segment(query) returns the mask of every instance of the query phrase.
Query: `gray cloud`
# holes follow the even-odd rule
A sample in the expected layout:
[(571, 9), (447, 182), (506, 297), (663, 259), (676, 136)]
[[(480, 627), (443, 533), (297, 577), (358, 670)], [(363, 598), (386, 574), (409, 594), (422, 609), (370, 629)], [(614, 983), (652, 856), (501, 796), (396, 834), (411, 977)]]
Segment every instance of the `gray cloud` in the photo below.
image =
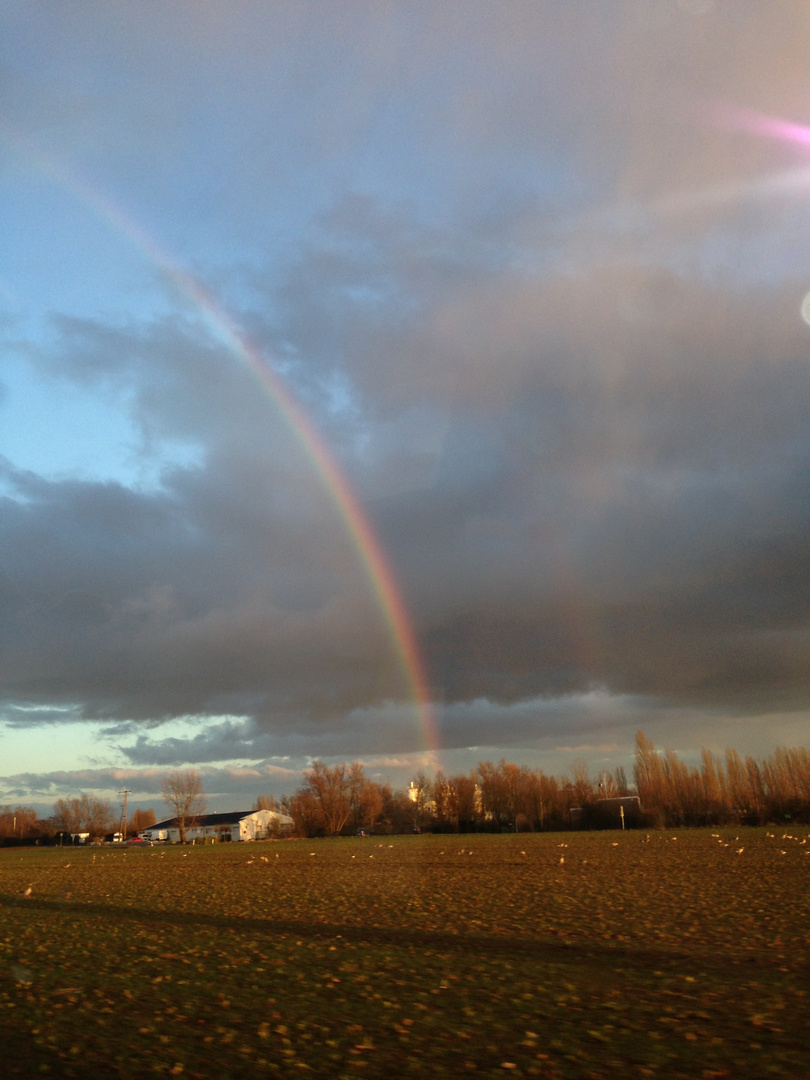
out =
[[(293, 422), (266, 387), (271, 368), (302, 404), (357, 494), (399, 585), (439, 708), (445, 746), (609, 745), (646, 713), (683, 730), (712, 716), (717, 723), (807, 708), (810, 332), (798, 314), (807, 286), (806, 156), (745, 129), (744, 110), (803, 119), (807, 6), (616, 4), (604, 15), (583, 4), (387, 8), (347, 3), (338, 15), (304, 3), (288, 11), (237, 4), (226, 21), (213, 10), (192, 21), (183, 3), (158, 13), (155, 33), (139, 38), (140, 16), (128, 10), (60, 13), (76, 56), (53, 45), (51, 80), (68, 90), (57, 113), (40, 70), (9, 75), (11, 119), (34, 145), (97, 178), (172, 245), (251, 340), (252, 361), (227, 346), (228, 334), (154, 265), (131, 313), (52, 300), (29, 339), (9, 338), (8, 350), (58, 394), (66, 387), (125, 420), (135, 439), (132, 456), (160, 480), (137, 488), (117, 479), (38, 474), (0, 461), (0, 679), (11, 725), (40, 724), (50, 708), (52, 721), (99, 720), (131, 766), (147, 768), (236, 757), (402, 755), (422, 748), (407, 675), (355, 543)], [(163, 720), (199, 716), (196, 736), (165, 735)], [(613, 704), (596, 715), (582, 706), (598, 689)], [(169, 65), (166, 41), (176, 41), (181, 63)], [(122, 60), (116, 78), (98, 49)]]
[[(370, 500), (366, 507), (405, 586), (432, 680), (450, 700), (504, 700), (586, 690), (595, 683), (626, 692), (742, 703), (768, 693), (803, 703), (807, 435), (805, 419), (810, 393), (805, 328), (795, 314), (795, 285), (766, 293), (732, 283), (696, 285), (672, 274), (635, 268), (571, 282), (540, 278), (510, 290), (503, 282), (481, 303), (478, 281), (450, 286), (457, 335), (447, 335), (442, 291), (424, 309), (417, 345), (408, 326), (376, 324), (372, 336), (402, 358), (398, 372), (416, 404), (429, 397), (442, 435), (433, 447), (429, 483)], [(4, 514), (7, 605), (4, 626), (4, 685), (21, 700), (82, 700), (84, 716), (143, 718), (211, 712), (225, 699), (250, 702), (250, 712), (270, 728), (400, 697), (405, 689), (355, 553), (290, 435), (266, 430), (279, 420), (240, 366), (202, 347), (176, 330), (133, 340), (90, 324), (67, 328), (59, 355), (60, 377), (87, 379), (92, 351), (125, 383), (146, 428), (195, 440), (204, 450), (201, 465), (168, 473), (160, 492), (136, 492), (115, 484), (44, 480), (6, 468), (6, 481), (18, 487)], [(355, 401), (340, 453), (362, 490), (378, 426), (388, 429), (357, 373), (345, 365)], [(349, 439), (358, 417), (371, 445), (352, 451)], [(419, 473), (402, 444), (388, 465)], [(159, 368), (167, 394), (155, 395), (152, 378)], [(437, 372), (434, 380), (422, 370), (426, 354)]]
[[(19, 801), (33, 802), (41, 814), (48, 815), (57, 799), (74, 792), (93, 793), (114, 803), (125, 785), (130, 789), (129, 809), (154, 808), (158, 819), (167, 811), (161, 800), (161, 785), (166, 768), (123, 768), (91, 768), (40, 773), (24, 773), (2, 778), (2, 800), (12, 803)], [(269, 762), (257, 762), (248, 766), (217, 767), (205, 766), (200, 768), (207, 800), (211, 806), (216, 808), (236, 802), (247, 809), (260, 794), (280, 793), (279, 788), (291, 792), (300, 781), (300, 770)]]
[(132, 746), (118, 746), (123, 755), (133, 766), (180, 766), (190, 761), (199, 763), (241, 759), (257, 760), (269, 756), (275, 748), (273, 735), (258, 731), (250, 721), (225, 720), (201, 730), (190, 739), (173, 736), (161, 738), (139, 734)]

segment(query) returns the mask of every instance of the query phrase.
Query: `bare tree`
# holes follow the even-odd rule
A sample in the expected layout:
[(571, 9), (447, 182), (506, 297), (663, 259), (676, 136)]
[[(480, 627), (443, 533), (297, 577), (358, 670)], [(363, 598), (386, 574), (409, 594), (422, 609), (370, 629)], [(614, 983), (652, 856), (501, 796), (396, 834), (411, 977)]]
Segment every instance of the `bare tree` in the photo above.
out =
[(456, 823), (454, 791), (451, 783), (443, 771), (439, 770), (435, 774), (431, 787), (433, 796), (435, 820), (440, 827), (445, 828)]
[(129, 831), (139, 835), (146, 829), (156, 824), (156, 818), (154, 810), (150, 809), (148, 810), (136, 809), (131, 816), (129, 824)]
[(623, 766), (618, 766), (615, 770), (613, 776), (613, 782), (616, 792), (619, 797), (626, 797), (629, 793), (629, 786), (626, 775), (625, 770)]
[(377, 785), (382, 799), (382, 808), (377, 823), (383, 832), (389, 832), (400, 833), (409, 831), (411, 827), (411, 809), (412, 805), (406, 792), (392, 789), (388, 781)]
[(663, 803), (664, 781), (663, 765), (652, 742), (639, 730), (636, 735), (635, 752), (634, 778), (641, 805), (646, 809), (656, 809), (663, 813)]
[(703, 793), (706, 821), (712, 825), (724, 820), (728, 809), (725, 804), (723, 782), (724, 778), (723, 765), (719, 758), (708, 749), (704, 747), (701, 752)]
[(36, 836), (40, 830), (40, 821), (34, 808), (30, 807), (6, 805), (0, 808), (0, 838), (10, 838), (18, 840)]
[(569, 768), (572, 780), (572, 793), (578, 806), (585, 807), (594, 802), (596, 796), (593, 782), (589, 776), (587, 763), (582, 759), (576, 759)]
[(314, 761), (311, 769), (304, 773), (305, 784), (297, 793), (307, 792), (313, 796), (322, 820), (323, 827), (329, 835), (337, 835), (346, 823), (351, 811), (349, 776), (349, 770), (345, 763), (330, 767), (319, 761)]
[(471, 771), (468, 775), (460, 774), (449, 779), (453, 795), (453, 810), (459, 830), (464, 831), (472, 828), (479, 815), (479, 796), (475, 773)]
[(431, 785), (424, 772), (420, 771), (410, 785), (408, 793), (411, 804), (413, 828), (418, 831), (425, 823), (430, 814), (432, 805), (431, 792)]
[(60, 831), (75, 833), (88, 832), (91, 838), (102, 836), (111, 830), (114, 820), (113, 811), (110, 803), (82, 793), (81, 797), (69, 799), (59, 799), (54, 805), (53, 825)]
[(267, 810), (273, 812), (278, 812), (278, 807), (276, 798), (270, 794), (260, 794), (256, 799), (253, 806), (253, 811)]
[(173, 812), (173, 815), (177, 820), (181, 843), (185, 842), (187, 829), (206, 812), (206, 801), (201, 774), (195, 769), (170, 771), (163, 780), (160, 788), (163, 799)]
[(490, 761), (478, 763), (478, 785), (480, 793), (481, 810), (484, 820), (500, 824), (507, 820), (506, 797), (498, 771), (498, 767)]
[(348, 783), (351, 809), (350, 817), (352, 831), (371, 829), (375, 827), (382, 812), (383, 804), (383, 794), (379, 785), (366, 777), (361, 763), (353, 762), (350, 767)]
[(568, 804), (563, 795), (563, 783), (553, 776), (546, 776), (539, 768), (535, 773), (536, 784), (534, 790), (534, 803), (533, 810), (534, 818), (538, 828), (542, 830), (548, 828), (560, 828), (569, 821)]
[(281, 802), (282, 809), (293, 821), (293, 825), (296, 835), (304, 837), (316, 836), (323, 827), (323, 818), (315, 796), (310, 790), (301, 788), (291, 797), (284, 797)]
[(52, 819), (54, 828), (60, 832), (77, 833), (81, 831), (76, 804), (79, 801), (75, 799), (66, 799), (60, 798), (54, 804), (54, 811)]

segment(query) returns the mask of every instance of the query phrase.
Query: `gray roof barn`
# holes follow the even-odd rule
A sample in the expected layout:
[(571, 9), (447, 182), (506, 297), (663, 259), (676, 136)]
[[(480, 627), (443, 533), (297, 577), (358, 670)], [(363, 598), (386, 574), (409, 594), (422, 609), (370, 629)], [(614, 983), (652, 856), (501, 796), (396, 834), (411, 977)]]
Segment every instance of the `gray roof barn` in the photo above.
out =
[[(237, 841), (265, 839), (289, 832), (293, 825), (292, 819), (284, 814), (269, 810), (239, 811), (206, 814), (186, 819), (186, 840), (207, 839), (223, 839)], [(171, 817), (149, 827), (142, 833), (143, 839), (175, 842), (180, 840), (179, 818)]]

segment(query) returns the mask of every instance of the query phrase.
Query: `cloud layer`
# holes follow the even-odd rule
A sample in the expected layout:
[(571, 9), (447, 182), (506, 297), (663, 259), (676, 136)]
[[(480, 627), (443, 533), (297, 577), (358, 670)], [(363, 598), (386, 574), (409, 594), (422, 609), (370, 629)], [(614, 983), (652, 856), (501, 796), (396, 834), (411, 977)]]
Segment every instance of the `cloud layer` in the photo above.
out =
[[(675, 709), (671, 742), (694, 747), (708, 720), (807, 710), (810, 332), (799, 311), (810, 283), (798, 252), (807, 249), (808, 149), (751, 131), (750, 112), (805, 121), (807, 12), (803, 5), (672, 4), (612, 6), (609, 20), (588, 5), (231, 6), (225, 23), (214, 8), (190, 21), (182, 3), (146, 27), (141, 12), (91, 6), (59, 13), (45, 61), (27, 54), (32, 32), (12, 10), (5, 15), (17, 59), (6, 66), (16, 168), (44, 189), (12, 193), (33, 220), (38, 198), (73, 199), (61, 239), (41, 228), (32, 240), (44, 252), (50, 243), (68, 260), (42, 281), (40, 298), (22, 268), (4, 320), (4, 352), (17, 371), (0, 394), (0, 414), (12, 415), (25, 377), (47, 390), (37, 421), (44, 437), (62, 396), (79, 395), (121, 440), (83, 473), (56, 459), (48, 470), (26, 466), (24, 442), (0, 442), (0, 684), (9, 723), (14, 705), (71, 707), (65, 722), (119, 723), (129, 741), (110, 743), (132, 766), (271, 758), (274, 746), (301, 756), (406, 753), (424, 748), (409, 681), (366, 566), (335, 500), (282, 403), (227, 341), (226, 312), (286, 384), (344, 471), (400, 585), (448, 748), (606, 744), (605, 728), (625, 726), (615, 709), (588, 734), (574, 719), (598, 691), (634, 719)], [(120, 230), (75, 251), (74, 217), (122, 204), (217, 301), (216, 309), (178, 289), (167, 259)], [(176, 718), (200, 717), (196, 739), (153, 738), (155, 726)]]

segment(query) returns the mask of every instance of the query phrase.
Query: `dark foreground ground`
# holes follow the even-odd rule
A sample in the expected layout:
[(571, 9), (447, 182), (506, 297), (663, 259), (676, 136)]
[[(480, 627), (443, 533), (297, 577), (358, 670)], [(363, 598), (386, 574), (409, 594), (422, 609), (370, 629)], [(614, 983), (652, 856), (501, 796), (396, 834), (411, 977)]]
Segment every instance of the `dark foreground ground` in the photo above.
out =
[(707, 1080), (810, 1076), (810, 840), (803, 830), (728, 830), (657, 833), (365, 838), (192, 848), (0, 850), (0, 1073), (5, 1077), (139, 1078), (160, 1075), (206, 1078), (283, 1076), (378, 1077), (539, 1076), (549, 1078), (667, 1077)]

